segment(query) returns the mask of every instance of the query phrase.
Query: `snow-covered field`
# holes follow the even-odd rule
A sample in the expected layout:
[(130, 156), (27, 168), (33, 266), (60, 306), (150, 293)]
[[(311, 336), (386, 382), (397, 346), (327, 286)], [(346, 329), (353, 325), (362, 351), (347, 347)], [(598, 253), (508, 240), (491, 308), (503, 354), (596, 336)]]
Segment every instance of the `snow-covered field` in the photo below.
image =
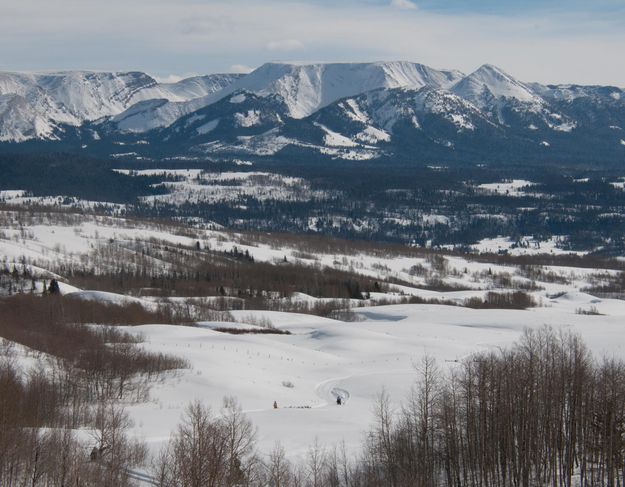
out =
[[(477, 351), (510, 345), (518, 339), (525, 328), (553, 327), (557, 330), (579, 332), (597, 357), (625, 358), (625, 343), (622, 339), (625, 314), (625, 301), (599, 300), (583, 293), (569, 293), (546, 303), (546, 307), (526, 311), (474, 310), (458, 307), (430, 305), (393, 305), (358, 309), (357, 313), (362, 321), (348, 323), (304, 315), (274, 312), (237, 312), (267, 317), (276, 327), (291, 331), (292, 335), (228, 335), (207, 329), (154, 325), (132, 328), (145, 336), (147, 349), (181, 355), (190, 361), (192, 368), (154, 387), (149, 402), (128, 408), (137, 422), (133, 432), (156, 450), (167, 438), (187, 403), (198, 398), (218, 412), (224, 396), (234, 395), (258, 428), (259, 448), (269, 452), (276, 441), (281, 442), (290, 456), (303, 456), (315, 440), (328, 446), (343, 441), (354, 453), (362, 441), (364, 432), (373, 420), (373, 405), (377, 394), (384, 390), (389, 394), (395, 407), (399, 407), (418, 377), (417, 367), (426, 354), (435, 358), (442, 369), (454, 369), (458, 361)], [(595, 306), (606, 316), (575, 315), (575, 308)], [(342, 396), (343, 406), (336, 406), (336, 395)], [(278, 410), (272, 408), (274, 400), (278, 403)]]
[[(566, 236), (554, 236), (546, 240), (538, 240), (532, 236), (525, 236), (518, 241), (507, 237), (501, 237), (489, 239), (484, 239), (473, 245), (472, 248), (479, 252), (498, 252), (505, 251), (511, 255), (528, 255), (545, 254), (562, 255), (572, 253), (561, 248), (563, 242), (566, 242)], [(588, 252), (578, 251), (574, 253), (582, 255)]]
[[(625, 301), (596, 298), (581, 290), (618, 274), (618, 270), (536, 265), (536, 276), (512, 264), (473, 260), (471, 256), (433, 255), (411, 249), (383, 252), (365, 249), (307, 248), (301, 242), (212, 230), (188, 229), (108, 217), (40, 215), (29, 220), (17, 212), (0, 213), (0, 262), (7, 270), (29, 268), (33, 276), (52, 277), (73, 266), (87, 265), (113, 245), (123, 248), (129, 269), (140, 250), (156, 244), (182, 249), (210, 249), (217, 252), (246, 251), (257, 261), (279, 264), (285, 259), (306, 266), (328, 267), (374, 278), (389, 284), (388, 292), (371, 293), (368, 300), (351, 302), (367, 306), (353, 308), (356, 320), (347, 322), (305, 314), (246, 310), (230, 312), (236, 322), (228, 326), (248, 329), (265, 322), (292, 334), (228, 334), (214, 330), (223, 323), (202, 323), (196, 327), (155, 324), (127, 328), (144, 336), (143, 346), (152, 351), (169, 353), (185, 358), (191, 366), (153, 385), (148, 402), (126, 405), (134, 421), (133, 434), (146, 441), (154, 453), (165, 443), (188, 402), (198, 398), (219, 412), (224, 396), (235, 396), (258, 429), (259, 450), (268, 452), (279, 440), (291, 457), (303, 456), (316, 439), (325, 446), (342, 441), (355, 453), (373, 419), (374, 398), (385, 389), (397, 409), (417, 379), (417, 368), (425, 354), (434, 357), (442, 369), (450, 370), (473, 352), (514, 344), (526, 328), (551, 327), (580, 334), (597, 357), (625, 357)], [(540, 306), (527, 310), (476, 310), (462, 306), (467, 298), (484, 296), (488, 291), (510, 292), (511, 286), (532, 286), (529, 292)], [(150, 309), (159, 297), (138, 297), (80, 290), (69, 281), (62, 285), (62, 293), (105, 302), (136, 302)], [(399, 304), (372, 307), (377, 301), (396, 302), (409, 296), (443, 300), (461, 305)], [(324, 299), (295, 293), (290, 301), (318, 302)], [(172, 264), (156, 254), (150, 257), (165, 269)], [(431, 289), (433, 280), (443, 283), (452, 290)], [(336, 406), (336, 396), (343, 398), (343, 405)], [(601, 314), (584, 315), (581, 311)]]
[(513, 179), (515, 180), (492, 183), (479, 184), (478, 188), (490, 193), (503, 194), (510, 196), (523, 196), (527, 194), (524, 190), (530, 188), (535, 184), (530, 181), (518, 179)]

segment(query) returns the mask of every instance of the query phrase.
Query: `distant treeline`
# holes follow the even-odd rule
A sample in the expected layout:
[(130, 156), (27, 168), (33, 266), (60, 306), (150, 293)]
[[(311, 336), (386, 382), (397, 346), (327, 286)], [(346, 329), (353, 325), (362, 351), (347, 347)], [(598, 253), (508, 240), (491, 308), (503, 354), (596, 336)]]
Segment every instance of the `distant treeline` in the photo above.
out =
[(139, 195), (157, 194), (163, 190), (149, 187), (160, 180), (143, 176), (132, 177), (113, 171), (113, 166), (111, 162), (73, 154), (55, 153), (0, 154), (0, 190), (17, 189), (30, 192), (35, 196), (56, 196), (60, 195), (92, 201), (120, 203), (133, 203)]
[[(625, 191), (611, 184), (625, 175), (620, 168), (603, 168), (590, 163), (565, 166), (511, 163), (470, 165), (461, 163), (429, 166), (419, 161), (375, 161), (343, 162), (254, 159), (253, 166), (236, 166), (227, 160), (147, 161), (100, 160), (77, 154), (33, 153), (0, 154), (0, 189), (24, 189), (38, 195), (63, 195), (91, 200), (134, 204), (126, 210), (131, 215), (147, 218), (179, 219), (193, 217), (242, 230), (321, 234), (343, 238), (428, 245), (453, 245), (462, 248), (486, 238), (508, 236), (514, 240), (530, 235), (542, 240), (555, 236), (566, 236), (561, 245), (572, 250), (596, 250), (606, 255), (621, 255), (625, 249), (625, 242), (622, 237), (625, 232)], [(308, 188), (296, 200), (260, 199), (248, 194), (229, 195), (228, 200), (215, 202), (189, 201), (174, 205), (155, 201), (140, 202), (139, 197), (165, 193), (166, 189), (155, 184), (164, 180), (162, 176), (130, 176), (111, 171), (116, 167), (135, 168), (199, 168), (211, 172), (234, 171), (264, 171), (305, 179)], [(480, 184), (513, 180), (522, 179), (536, 183), (521, 195), (486, 193), (477, 189)], [(427, 220), (432, 215), (446, 217), (447, 221)]]

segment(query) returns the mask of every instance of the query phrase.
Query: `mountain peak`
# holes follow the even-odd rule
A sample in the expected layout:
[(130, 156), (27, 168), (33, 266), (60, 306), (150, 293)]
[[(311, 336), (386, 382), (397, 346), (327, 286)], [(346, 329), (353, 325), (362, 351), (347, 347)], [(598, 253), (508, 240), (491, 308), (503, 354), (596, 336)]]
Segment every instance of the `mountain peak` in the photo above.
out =
[(497, 66), (496, 66), (492, 64), (486, 63), (481, 65), (478, 69), (473, 72), (476, 73), (480, 72), (491, 73), (495, 73), (506, 76), (507, 77), (511, 77), (505, 71)]
[(540, 99), (529, 86), (522, 82), (517, 80), (497, 66), (489, 64), (484, 64), (472, 73), (456, 83), (453, 88), (454, 93), (474, 103), (478, 106), (483, 106), (490, 97), (497, 99), (504, 98), (508, 99), (510, 98), (527, 103), (539, 103)]

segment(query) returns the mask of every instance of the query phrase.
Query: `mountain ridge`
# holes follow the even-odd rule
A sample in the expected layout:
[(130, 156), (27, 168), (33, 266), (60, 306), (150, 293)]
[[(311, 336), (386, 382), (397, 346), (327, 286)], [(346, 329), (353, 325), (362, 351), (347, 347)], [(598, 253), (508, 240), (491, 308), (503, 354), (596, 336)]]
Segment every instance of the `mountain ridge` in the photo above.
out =
[[(625, 160), (622, 131), (625, 126), (625, 91), (611, 86), (549, 85), (521, 81), (497, 67), (486, 63), (467, 75), (455, 70), (438, 70), (419, 63), (394, 61), (367, 63), (267, 63), (246, 75), (217, 74), (187, 78), (175, 83), (160, 83), (145, 73), (131, 71), (115, 73), (78, 71), (40, 74), (0, 73), (0, 142), (21, 143), (36, 140), (67, 143), (87, 151), (95, 147), (119, 158), (114, 145), (139, 141), (146, 146), (135, 151), (138, 157), (158, 157), (159, 149), (169, 154), (204, 156), (239, 153), (254, 156), (275, 156), (285, 148), (327, 158), (364, 160), (385, 157), (436, 157), (461, 159), (466, 152), (468, 163), (516, 152), (526, 159), (549, 157), (566, 160), (567, 155), (593, 158), (593, 152), (609, 154), (601, 157), (615, 163)], [(198, 116), (207, 118), (200, 125)]]

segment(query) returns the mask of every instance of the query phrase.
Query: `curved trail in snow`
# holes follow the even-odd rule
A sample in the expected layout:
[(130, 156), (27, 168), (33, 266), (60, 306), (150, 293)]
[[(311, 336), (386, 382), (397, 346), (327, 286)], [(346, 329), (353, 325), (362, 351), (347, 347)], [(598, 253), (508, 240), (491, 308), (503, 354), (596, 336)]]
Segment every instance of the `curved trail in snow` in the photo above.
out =
[(345, 405), (349, 400), (351, 396), (348, 390), (338, 387), (341, 382), (354, 376), (352, 375), (343, 377), (327, 379), (319, 383), (315, 386), (315, 393), (321, 398), (326, 400), (326, 402), (315, 407), (325, 407), (331, 404), (336, 404), (337, 397), (341, 398), (342, 405)]
[[(386, 371), (381, 371), (357, 373), (341, 377), (331, 378), (318, 383), (315, 387), (315, 391), (316, 395), (327, 402), (314, 406), (315, 408), (326, 407), (329, 405), (336, 404), (337, 397), (341, 398), (342, 406), (351, 400), (352, 392), (346, 388), (351, 386), (362, 393), (362, 384), (358, 384), (358, 380), (376, 376), (385, 376), (389, 374), (407, 373), (414, 376), (414, 369), (391, 369)], [(372, 388), (371, 395), (376, 391)]]

